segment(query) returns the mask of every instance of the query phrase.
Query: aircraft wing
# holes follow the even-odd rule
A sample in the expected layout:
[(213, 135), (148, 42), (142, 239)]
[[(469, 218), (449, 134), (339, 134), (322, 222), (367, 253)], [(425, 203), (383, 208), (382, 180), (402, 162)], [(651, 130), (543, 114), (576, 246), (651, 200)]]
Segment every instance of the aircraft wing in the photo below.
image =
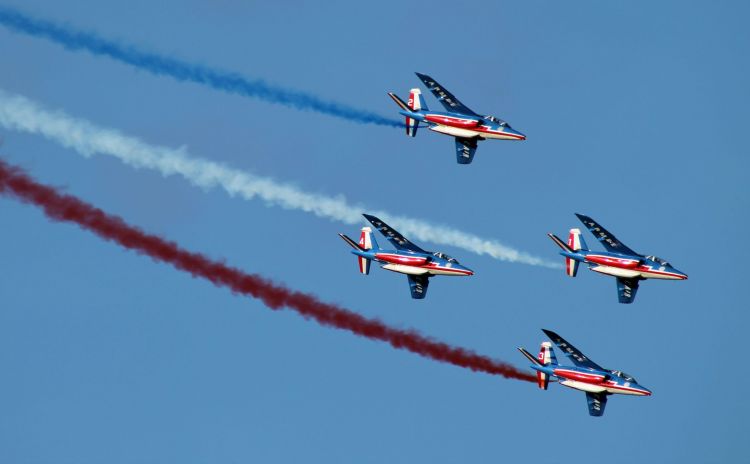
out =
[(429, 76), (424, 74), (415, 73), (424, 84), (433, 94), (444, 107), (447, 111), (474, 116), (480, 116), (464, 105), (451, 93)]
[(590, 217), (576, 213), (576, 215), (579, 219), (588, 229), (602, 244), (608, 251), (612, 252), (638, 256), (642, 256), (638, 253), (637, 253), (622, 243), (612, 234)]
[(362, 214), (376, 229), (382, 233), (389, 242), (399, 250), (405, 250), (420, 253), (428, 253), (401, 235), (401, 234), (378, 218), (374, 216), (366, 214)]
[(473, 160), (476, 150), (478, 142), (477, 138), (472, 138), (456, 137), (455, 142), (457, 161), (460, 164), (470, 164)]
[(586, 395), (589, 411), (590, 416), (602, 416), (604, 412), (607, 401), (607, 393), (591, 393), (587, 392)]
[(586, 357), (583, 353), (553, 331), (542, 329), (544, 333), (548, 336), (550, 340), (558, 346), (563, 352), (576, 366), (594, 369), (602, 371), (606, 371), (606, 370)]
[(633, 302), (635, 298), (639, 285), (639, 279), (629, 279), (617, 277), (616, 281), (617, 281), (618, 296), (619, 302), (625, 304), (629, 304)]
[(407, 275), (411, 293), (412, 298), (417, 299), (421, 299), (425, 298), (427, 291), (429, 283), (429, 277), (426, 275)]

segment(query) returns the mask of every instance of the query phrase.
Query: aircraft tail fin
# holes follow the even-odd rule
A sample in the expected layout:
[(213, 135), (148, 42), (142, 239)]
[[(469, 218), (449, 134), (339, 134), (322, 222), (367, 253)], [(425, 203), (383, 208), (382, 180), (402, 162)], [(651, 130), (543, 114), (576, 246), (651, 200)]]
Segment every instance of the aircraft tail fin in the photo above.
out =
[[(535, 365), (544, 367), (545, 366), (553, 364), (558, 364), (551, 345), (549, 342), (543, 342), (538, 356), (536, 357), (532, 354), (523, 348), (519, 347), (519, 351), (530, 361)], [(550, 378), (548, 374), (537, 370), (537, 379), (539, 388), (542, 389), (547, 390)]]
[[(569, 236), (567, 244), (572, 251), (587, 250), (586, 244), (581, 234), (580, 229), (576, 228), (569, 230)], [(574, 277), (577, 275), (578, 268), (580, 263), (569, 257), (565, 257), (566, 267), (566, 271), (569, 276)]]
[(583, 250), (588, 250), (587, 244), (581, 234), (581, 230), (577, 228), (572, 228), (574, 229), (570, 229), (568, 242), (568, 246), (574, 251)]
[[(369, 227), (362, 227), (358, 245), (362, 250), (367, 251), (379, 248), (375, 239), (372, 233), (372, 229)], [(359, 256), (358, 261), (360, 272), (365, 275), (369, 274), (371, 259)]]
[[(398, 96), (391, 92), (388, 94), (403, 111), (409, 113), (417, 111), (421, 109), (427, 109), (425, 101), (421, 93), (421, 89), (415, 88), (410, 90), (410, 93), (408, 103), (401, 100)], [(405, 119), (406, 134), (411, 137), (415, 137), (417, 132), (419, 121), (407, 115)]]
[(419, 88), (414, 88), (410, 90), (410, 96), (408, 101), (408, 105), (411, 110), (429, 110)]
[[(582, 237), (580, 237), (580, 230), (576, 229), (571, 229), (568, 241), (568, 243), (563, 242), (560, 238), (553, 234), (549, 233), (547, 234), (564, 252), (573, 253), (581, 249)], [(569, 256), (565, 256), (566, 272), (570, 277), (575, 277), (577, 273), (579, 262)]]
[(369, 227), (362, 227), (360, 237), (358, 245), (362, 250), (367, 251), (373, 249), (380, 249), (375, 238), (372, 233), (372, 229)]
[[(551, 342), (542, 342), (538, 356), (539, 363), (544, 366), (553, 365), (557, 365), (557, 361)], [(549, 381), (549, 374), (537, 370), (537, 379), (539, 388), (546, 390), (548, 389)]]
[(548, 233), (548, 237), (554, 241), (559, 247), (565, 251), (570, 253), (575, 252), (569, 246), (558, 237), (554, 234)]
[[(367, 251), (374, 248), (377, 248), (377, 244), (372, 236), (371, 229), (368, 227), (364, 227), (361, 233), (359, 243), (356, 242), (348, 236), (339, 233), (339, 236), (354, 249), (360, 251)], [(368, 275), (371, 267), (371, 259), (359, 255), (357, 256), (359, 269), (362, 274)]]

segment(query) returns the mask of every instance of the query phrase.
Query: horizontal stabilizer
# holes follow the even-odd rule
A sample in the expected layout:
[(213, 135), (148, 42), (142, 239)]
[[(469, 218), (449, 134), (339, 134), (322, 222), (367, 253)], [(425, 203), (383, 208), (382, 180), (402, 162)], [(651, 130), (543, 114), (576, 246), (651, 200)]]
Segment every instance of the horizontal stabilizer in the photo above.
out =
[(344, 234), (339, 233), (338, 235), (348, 244), (353, 248), (361, 251), (365, 251), (363, 248), (358, 245), (355, 241)]
[(546, 234), (563, 250), (568, 252), (573, 253), (573, 251), (568, 245), (555, 235), (550, 233)]
[(402, 100), (395, 94), (393, 92), (389, 92), (388, 94), (392, 99), (402, 110), (407, 111), (411, 111), (411, 110), (406, 103)]
[(522, 347), (518, 347), (518, 350), (530, 361), (534, 364), (536, 365), (540, 365), (541, 366), (542, 364), (534, 355), (530, 353)]

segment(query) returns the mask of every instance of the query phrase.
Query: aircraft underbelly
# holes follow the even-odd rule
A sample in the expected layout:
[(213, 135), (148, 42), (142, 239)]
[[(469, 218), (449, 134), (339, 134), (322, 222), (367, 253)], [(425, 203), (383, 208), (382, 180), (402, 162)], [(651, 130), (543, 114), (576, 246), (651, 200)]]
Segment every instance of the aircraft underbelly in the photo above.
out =
[(445, 134), (457, 137), (470, 138), (481, 136), (483, 134), (476, 131), (460, 128), (448, 126), (440, 125), (436, 125), (429, 128), (429, 129), (436, 132)]
[(611, 387), (609, 388), (605, 388), (608, 393), (617, 394), (630, 395), (641, 396), (644, 394), (642, 393), (641, 393), (625, 389), (621, 389), (616, 387)]
[(453, 270), (450, 270), (436, 269), (433, 268), (429, 270), (430, 273), (434, 275), (452, 275), (450, 276), (460, 275), (457, 271)]
[(641, 272), (642, 278), (656, 279), (677, 280), (681, 280), (681, 277), (675, 275), (660, 273), (645, 272)]
[(570, 388), (593, 393), (598, 393), (603, 392), (607, 389), (605, 387), (598, 385), (594, 385), (578, 381), (570, 380), (560, 380), (560, 384)]
[(601, 265), (597, 265), (591, 268), (591, 270), (600, 273), (617, 277), (628, 278), (642, 277), (642, 272), (629, 269), (625, 269), (609, 266)]
[(510, 140), (517, 140), (517, 137), (513, 137), (503, 134), (488, 132), (482, 132), (477, 134), (483, 137), (481, 138), (488, 139)]
[(389, 263), (381, 266), (383, 269), (399, 273), (413, 275), (423, 275), (429, 273), (428, 269), (423, 268), (398, 264)]

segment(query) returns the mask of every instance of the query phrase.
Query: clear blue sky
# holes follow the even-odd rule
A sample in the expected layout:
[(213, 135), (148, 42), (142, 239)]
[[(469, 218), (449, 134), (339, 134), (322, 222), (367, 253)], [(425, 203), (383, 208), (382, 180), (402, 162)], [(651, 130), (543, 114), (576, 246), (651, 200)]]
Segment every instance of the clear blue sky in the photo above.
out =
[(478, 273), (469, 279), (435, 278), (426, 301), (411, 301), (404, 278), (378, 269), (363, 278), (337, 231), (355, 234), (357, 228), (193, 188), (183, 181), (131, 169), (107, 158), (87, 159), (41, 138), (3, 131), (2, 155), (46, 182), (57, 185), (145, 229), (366, 314), (525, 366), (515, 346), (537, 350), (543, 326), (560, 332), (600, 364), (631, 373), (655, 394), (649, 398), (611, 397), (604, 419), (589, 418), (583, 394), (555, 385), (545, 393), (530, 384), (468, 372), (308, 322), (289, 312), (276, 313), (67, 225), (50, 223), (34, 208), (0, 198), (0, 461), (19, 463), (429, 463), (564, 462), (574, 453), (579, 462), (725, 462), (746, 456), (747, 381), (745, 329), (750, 321), (745, 298), (749, 201), (747, 115), (750, 76), (747, 2), (445, 2), (330, 2), (316, 3), (215, 1), (52, 2), (19, 0), (2, 3), (147, 48), (296, 88), (389, 115), (397, 110), (384, 92), (404, 93), (418, 84), (414, 70), (431, 74), (474, 110), (499, 115), (528, 136), (527, 142), (483, 142), (472, 166), (457, 166), (450, 138), (426, 132), (408, 140), (400, 130), (360, 125), (181, 83), (0, 28), (1, 88), (164, 146), (188, 146), (192, 153), (323, 193), (345, 195), (349, 200), (461, 228), (554, 260), (557, 249), (544, 235), (577, 226), (574, 211), (593, 215), (634, 250), (667, 258), (691, 276), (687, 282), (646, 281), (633, 306), (618, 305), (613, 280), (584, 271), (574, 281), (561, 271), (507, 263), (442, 247)]

